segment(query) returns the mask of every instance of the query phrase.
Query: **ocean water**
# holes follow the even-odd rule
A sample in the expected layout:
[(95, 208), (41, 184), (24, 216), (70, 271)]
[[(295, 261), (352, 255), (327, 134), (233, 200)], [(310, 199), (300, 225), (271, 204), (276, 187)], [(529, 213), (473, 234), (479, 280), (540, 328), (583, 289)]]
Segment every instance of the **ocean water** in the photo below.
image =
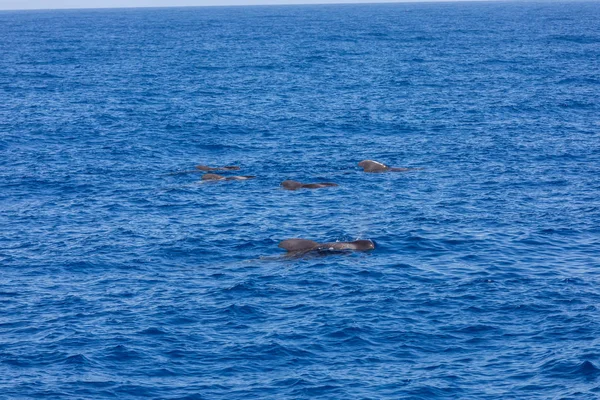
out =
[[(42, 398), (55, 399), (401, 399), (596, 399), (600, 391), (600, 3), (443, 3), (427, 4), (247, 7), (0, 12), (0, 399)], [(285, 258), (277, 243), (290, 237), (323, 241), (373, 239), (378, 247), (373, 252)], [(256, 180), (203, 183), (194, 166), (240, 165), (239, 175), (257, 175)], [(374, 159), (393, 166), (423, 168), (405, 173), (365, 174), (356, 165), (361, 159)], [(279, 188), (284, 179), (337, 182), (340, 187), (290, 192)]]

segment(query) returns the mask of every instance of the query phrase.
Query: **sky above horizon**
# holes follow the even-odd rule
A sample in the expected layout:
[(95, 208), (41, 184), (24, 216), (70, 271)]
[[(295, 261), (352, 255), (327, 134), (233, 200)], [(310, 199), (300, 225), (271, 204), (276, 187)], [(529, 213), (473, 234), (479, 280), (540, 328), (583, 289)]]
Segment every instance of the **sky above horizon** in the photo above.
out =
[(391, 3), (407, 1), (441, 1), (439, 0), (0, 0), (0, 10), (54, 9), (85, 8), (111, 8), (134, 7), (165, 7), (188, 6), (215, 6), (238, 5), (264, 5), (287, 4), (315, 4), (356, 3)]

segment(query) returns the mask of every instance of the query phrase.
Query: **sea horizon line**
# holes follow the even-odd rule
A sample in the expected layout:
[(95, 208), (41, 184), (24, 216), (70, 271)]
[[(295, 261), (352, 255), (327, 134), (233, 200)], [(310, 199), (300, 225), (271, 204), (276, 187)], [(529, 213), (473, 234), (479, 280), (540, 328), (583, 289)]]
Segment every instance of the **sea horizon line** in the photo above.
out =
[(192, 5), (188, 4), (174, 5), (148, 5), (134, 6), (130, 5), (101, 7), (93, 6), (42, 7), (20, 8), (4, 8), (0, 7), (0, 12), (15, 11), (44, 11), (109, 10), (157, 9), (199, 8), (219, 8), (234, 7), (238, 8), (247, 7), (265, 7), (300, 6), (330, 6), (335, 5), (339, 6), (350, 5), (384, 5), (425, 3), (429, 4), (442, 3), (556, 3), (579, 3), (594, 2), (594, 0), (487, 0), (405, 0), (383, 1), (364, 1), (366, 0), (355, 1), (311, 2), (300, 1), (288, 2), (284, 3), (275, 1), (271, 3), (241, 4), (233, 2), (230, 4), (210, 4)]

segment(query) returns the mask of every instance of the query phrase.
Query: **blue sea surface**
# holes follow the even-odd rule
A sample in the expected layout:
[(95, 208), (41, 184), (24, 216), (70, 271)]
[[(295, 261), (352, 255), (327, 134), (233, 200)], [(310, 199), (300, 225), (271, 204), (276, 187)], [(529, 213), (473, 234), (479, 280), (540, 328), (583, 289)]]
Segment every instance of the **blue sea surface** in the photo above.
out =
[[(461, 3), (40, 11), (0, 13), (0, 398), (97, 399), (600, 399), (600, 3), (573, 3)], [(378, 247), (372, 252), (286, 258), (277, 243), (287, 238), (305, 238), (321, 242), (372, 239)], [(240, 165), (239, 175), (257, 175), (255, 180), (202, 183), (196, 165)], [(422, 169), (403, 173), (365, 174), (356, 164), (363, 159)], [(289, 192), (279, 186), (284, 179), (336, 182), (340, 187)]]

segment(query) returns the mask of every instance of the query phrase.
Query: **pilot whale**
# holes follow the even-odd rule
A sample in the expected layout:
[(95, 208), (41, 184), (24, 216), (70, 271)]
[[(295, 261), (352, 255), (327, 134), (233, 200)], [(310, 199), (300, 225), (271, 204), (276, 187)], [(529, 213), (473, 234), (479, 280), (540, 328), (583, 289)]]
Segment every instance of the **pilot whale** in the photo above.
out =
[(388, 172), (386, 171), (397, 172), (402, 172), (406, 171), (413, 170), (413, 168), (402, 168), (390, 167), (382, 163), (376, 161), (370, 160), (364, 160), (360, 162), (357, 165), (363, 168), (364, 172), (373, 173)]
[(321, 183), (315, 183), (305, 184), (292, 180), (286, 180), (281, 183), (282, 187), (287, 190), (296, 190), (304, 188), (309, 189), (315, 189), (327, 187), (334, 187), (339, 185), (332, 183), (327, 182)]
[(255, 178), (255, 176), (234, 176), (226, 177), (221, 175), (208, 173), (202, 176), (202, 180), (205, 181), (211, 181), (232, 180), (246, 180)]
[(328, 252), (351, 251), (367, 251), (375, 249), (375, 245), (373, 241), (369, 240), (358, 240), (350, 242), (337, 242), (319, 243), (311, 240), (303, 239), (288, 239), (279, 243), (278, 247), (286, 250), (288, 255), (302, 255), (311, 252)]

